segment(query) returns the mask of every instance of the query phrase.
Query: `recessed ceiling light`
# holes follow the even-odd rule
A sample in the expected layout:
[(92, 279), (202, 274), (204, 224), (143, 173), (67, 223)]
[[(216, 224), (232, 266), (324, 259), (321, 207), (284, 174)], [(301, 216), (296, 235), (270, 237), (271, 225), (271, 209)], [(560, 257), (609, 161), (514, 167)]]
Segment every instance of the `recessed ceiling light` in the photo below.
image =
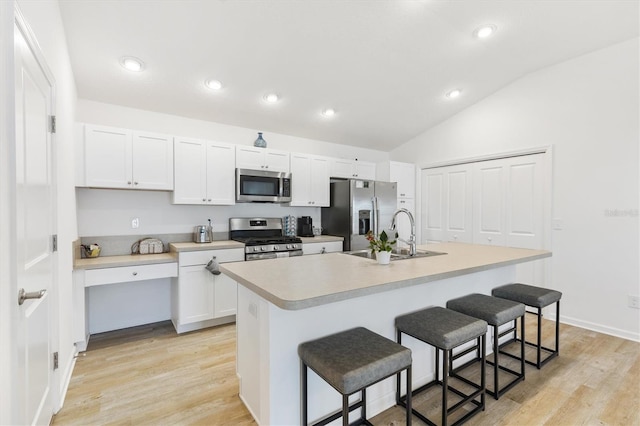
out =
[(489, 37), (497, 31), (497, 27), (495, 25), (491, 24), (487, 24), (480, 27), (476, 29), (473, 33), (476, 38), (480, 38), (480, 39)]
[(322, 111), (322, 115), (326, 117), (333, 117), (335, 114), (335, 110), (331, 108), (327, 108)]
[(271, 93), (264, 96), (264, 100), (269, 103), (274, 103), (278, 101), (279, 99), (278, 95), (274, 93)]
[(454, 99), (460, 96), (461, 92), (461, 90), (459, 89), (453, 89), (446, 94), (446, 97), (450, 99)]
[(120, 59), (120, 63), (122, 67), (130, 71), (135, 72), (139, 72), (144, 69), (144, 65), (143, 61), (135, 57), (126, 56), (121, 58)]
[(222, 83), (218, 80), (212, 79), (210, 79), (206, 81), (205, 84), (209, 89), (216, 90), (220, 90), (222, 87)]

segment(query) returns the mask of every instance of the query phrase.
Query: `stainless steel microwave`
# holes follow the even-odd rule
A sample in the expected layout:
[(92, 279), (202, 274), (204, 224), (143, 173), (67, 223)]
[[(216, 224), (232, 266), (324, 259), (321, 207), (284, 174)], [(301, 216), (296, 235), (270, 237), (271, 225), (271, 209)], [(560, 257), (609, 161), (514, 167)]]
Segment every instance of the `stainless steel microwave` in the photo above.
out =
[(277, 172), (246, 169), (236, 169), (236, 202), (261, 202), (284, 203), (291, 201), (291, 173)]

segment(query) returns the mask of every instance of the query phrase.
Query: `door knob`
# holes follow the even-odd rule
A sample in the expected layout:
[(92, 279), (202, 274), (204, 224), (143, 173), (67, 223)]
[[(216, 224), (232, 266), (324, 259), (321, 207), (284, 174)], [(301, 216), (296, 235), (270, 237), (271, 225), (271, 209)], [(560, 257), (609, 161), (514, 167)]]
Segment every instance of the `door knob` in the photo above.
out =
[(19, 290), (18, 299), (18, 304), (21, 305), (23, 304), (25, 300), (30, 299), (39, 299), (43, 297), (46, 293), (46, 289), (34, 292), (26, 292), (23, 287)]

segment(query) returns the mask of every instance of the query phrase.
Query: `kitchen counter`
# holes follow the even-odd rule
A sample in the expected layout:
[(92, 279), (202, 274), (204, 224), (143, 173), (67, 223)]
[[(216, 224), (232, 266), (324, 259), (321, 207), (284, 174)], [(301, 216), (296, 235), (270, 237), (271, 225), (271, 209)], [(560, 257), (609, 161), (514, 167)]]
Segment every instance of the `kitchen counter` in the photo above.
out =
[(249, 289), (282, 309), (297, 310), (423, 283), (549, 257), (552, 253), (542, 250), (534, 250), (456, 243), (443, 243), (419, 246), (419, 249), (448, 253), (444, 255), (422, 258), (393, 261), (388, 265), (378, 265), (376, 261), (341, 253), (332, 253), (317, 257), (302, 257), (264, 260), (259, 264), (235, 263), (221, 266), (221, 270)]
[(74, 269), (81, 270), (87, 270), (118, 267), (145, 265), (168, 263), (177, 262), (177, 257), (176, 253), (163, 253), (159, 254), (148, 254), (142, 255), (138, 254), (130, 255), (107, 256), (94, 258), (76, 258), (74, 261)]
[(314, 243), (341, 242), (345, 239), (343, 237), (327, 235), (318, 235), (320, 236), (308, 237), (299, 237), (302, 241), (303, 244)]
[(221, 240), (219, 241), (214, 241), (210, 243), (198, 243), (190, 242), (170, 243), (169, 246), (171, 252), (196, 251), (211, 250), (223, 249), (244, 248), (244, 244), (236, 241), (230, 240)]
[[(388, 265), (378, 265), (376, 261), (341, 253), (223, 264), (220, 271), (238, 281), (237, 330), (237, 373), (240, 379), (240, 397), (260, 425), (279, 425), (300, 424), (300, 364), (297, 349), (301, 343), (355, 327), (363, 327), (395, 341), (394, 319), (398, 316), (430, 306), (446, 306), (447, 300), (472, 293), (491, 294), (492, 288), (519, 280), (532, 270), (529, 265), (519, 269), (519, 263), (535, 262), (533, 266), (542, 267), (551, 253), (543, 250), (531, 250), (457, 243), (443, 243), (418, 247), (422, 249), (448, 253), (438, 256), (393, 261)], [(317, 419), (340, 408), (340, 396), (314, 373), (309, 373), (308, 394), (313, 396), (308, 415), (310, 419)], [(414, 390), (434, 378), (434, 351), (416, 339), (405, 338), (402, 343), (412, 351), (413, 366), (412, 377)], [(390, 377), (368, 388), (368, 416), (372, 417), (395, 404), (395, 379)], [(541, 285), (530, 279), (524, 281)], [(490, 331), (486, 339), (492, 339)]]

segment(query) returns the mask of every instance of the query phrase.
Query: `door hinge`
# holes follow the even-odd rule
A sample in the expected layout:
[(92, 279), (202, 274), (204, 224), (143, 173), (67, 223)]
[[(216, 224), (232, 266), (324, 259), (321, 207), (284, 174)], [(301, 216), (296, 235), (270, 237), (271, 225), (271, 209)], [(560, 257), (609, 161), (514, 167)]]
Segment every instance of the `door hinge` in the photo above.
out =
[(53, 234), (55, 235), (52, 235), (52, 251), (55, 252), (58, 250), (57, 238), (57, 234)]
[(55, 370), (59, 368), (59, 354), (58, 352), (54, 352), (53, 355), (53, 370)]
[(50, 117), (49, 115), (49, 129), (50, 133), (56, 133), (56, 117), (55, 115), (51, 115)]

